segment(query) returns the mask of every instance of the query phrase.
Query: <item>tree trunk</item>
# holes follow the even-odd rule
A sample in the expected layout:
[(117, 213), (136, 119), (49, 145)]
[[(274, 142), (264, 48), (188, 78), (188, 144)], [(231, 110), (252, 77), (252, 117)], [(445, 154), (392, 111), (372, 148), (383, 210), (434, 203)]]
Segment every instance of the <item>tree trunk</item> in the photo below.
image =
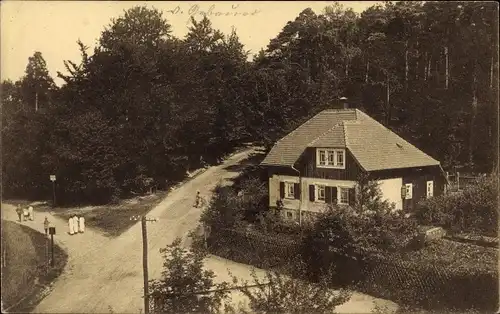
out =
[(390, 98), (390, 88), (389, 75), (387, 72), (386, 77), (386, 126), (390, 126), (389, 125), (391, 118)]
[(493, 51), (491, 57), (490, 74), (490, 82), (489, 86), (491, 90), (493, 87), (494, 68), (494, 53)]
[(369, 64), (370, 66), (369, 59), (366, 64), (366, 70), (365, 79), (365, 83), (368, 83), (369, 73)]
[(408, 41), (406, 41), (405, 44), (405, 91), (407, 90), (408, 86), (408, 76), (409, 72), (408, 59)]
[(449, 59), (448, 50), (448, 46), (446, 46), (444, 47), (445, 59), (445, 63), (446, 61), (445, 67), (445, 71), (446, 75), (445, 80), (445, 89), (448, 89), (449, 85)]
[(429, 56), (427, 71), (428, 71), (427, 73), (427, 77), (430, 81), (431, 73), (432, 57), (432, 53), (430, 57)]
[(418, 80), (419, 78), (419, 61), (420, 57), (419, 48), (419, 43), (417, 40), (416, 57), (416, 64), (415, 75), (415, 79)]
[(473, 84), (472, 88), (473, 92), (472, 105), (472, 112), (470, 126), (469, 152), (469, 162), (472, 166), (473, 164), (473, 152), (474, 148), (473, 144), (475, 136), (474, 132), (475, 128), (475, 122), (477, 111), (477, 90), (476, 86), (477, 81), (476, 66), (476, 62), (474, 62), (473, 75)]
[(424, 66), (424, 81), (428, 80), (427, 79), (428, 63), (428, 54), (426, 51), (425, 55)]

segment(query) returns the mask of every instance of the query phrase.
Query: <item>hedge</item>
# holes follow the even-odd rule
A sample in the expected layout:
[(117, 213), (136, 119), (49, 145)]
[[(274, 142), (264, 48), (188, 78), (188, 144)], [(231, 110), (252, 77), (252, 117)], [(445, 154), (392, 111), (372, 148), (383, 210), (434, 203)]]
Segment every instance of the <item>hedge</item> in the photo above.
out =
[[(489, 312), (495, 310), (498, 303), (498, 274), (495, 267), (497, 251), (489, 248), (481, 258), (489, 260), (478, 263), (476, 259), (481, 257), (472, 249), (463, 249), (472, 246), (463, 244), (453, 244), (438, 241), (439, 244), (414, 252), (396, 253), (367, 256), (361, 259), (344, 256), (332, 251), (321, 256), (322, 263), (334, 263), (338, 273), (331, 285), (347, 285), (356, 290), (378, 297), (389, 299), (398, 303), (433, 310), (456, 310), (460, 311), (472, 309)], [(224, 229), (212, 234), (209, 240), (209, 249), (212, 253), (228, 259), (262, 268), (271, 268), (288, 266), (301, 252), (301, 241), (297, 238), (288, 237), (284, 238), (280, 235), (263, 234), (256, 231), (245, 231)], [(439, 254), (449, 254), (450, 258), (439, 259)], [(462, 263), (470, 255), (471, 265)]]

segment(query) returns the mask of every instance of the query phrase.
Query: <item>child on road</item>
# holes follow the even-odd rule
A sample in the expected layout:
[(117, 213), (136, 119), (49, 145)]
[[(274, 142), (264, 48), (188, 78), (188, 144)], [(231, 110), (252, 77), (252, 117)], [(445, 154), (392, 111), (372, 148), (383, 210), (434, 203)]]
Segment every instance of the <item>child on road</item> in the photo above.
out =
[(48, 234), (48, 230), (50, 225), (50, 223), (47, 217), (45, 217), (44, 224), (44, 228), (46, 236)]
[(28, 207), (29, 220), (33, 221), (34, 219), (33, 207), (31, 206)]
[(23, 221), (22, 220), (22, 211), (21, 206), (19, 203), (16, 208), (16, 212), (18, 216), (19, 222)]

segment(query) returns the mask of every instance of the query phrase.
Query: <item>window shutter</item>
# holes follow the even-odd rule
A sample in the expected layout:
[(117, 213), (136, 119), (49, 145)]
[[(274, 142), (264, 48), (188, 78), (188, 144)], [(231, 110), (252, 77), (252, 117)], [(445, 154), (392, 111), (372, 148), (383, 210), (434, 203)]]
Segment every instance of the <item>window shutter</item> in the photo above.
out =
[(350, 188), (348, 194), (349, 192), (349, 205), (354, 206), (355, 204), (355, 199), (356, 201), (355, 194), (355, 190), (354, 188)]
[(310, 201), (314, 202), (315, 200), (315, 187), (314, 185), (310, 185), (309, 188), (309, 193)]
[(326, 186), (325, 189), (325, 202), (328, 203), (332, 203), (332, 188), (328, 186)]
[(338, 203), (337, 196), (337, 187), (331, 187), (331, 192), (332, 202), (333, 204), (337, 204)]
[(280, 182), (280, 198), (283, 199), (284, 199), (285, 195), (285, 184), (284, 182)]
[(401, 197), (402, 199), (406, 199), (406, 187), (404, 184), (401, 188)]
[(294, 198), (296, 199), (300, 199), (300, 184), (298, 183), (294, 183)]

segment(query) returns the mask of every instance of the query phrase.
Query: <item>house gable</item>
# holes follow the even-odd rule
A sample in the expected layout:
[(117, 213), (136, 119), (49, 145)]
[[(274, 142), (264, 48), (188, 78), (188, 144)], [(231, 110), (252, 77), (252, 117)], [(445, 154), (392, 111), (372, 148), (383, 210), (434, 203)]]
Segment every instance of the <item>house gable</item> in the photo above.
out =
[(344, 169), (322, 167), (318, 167), (317, 162), (317, 148), (312, 147), (308, 147), (304, 152), (295, 165), (295, 168), (300, 171), (301, 175), (305, 177), (338, 180), (347, 180), (356, 181), (362, 169), (347, 148), (345, 151), (345, 165)]

